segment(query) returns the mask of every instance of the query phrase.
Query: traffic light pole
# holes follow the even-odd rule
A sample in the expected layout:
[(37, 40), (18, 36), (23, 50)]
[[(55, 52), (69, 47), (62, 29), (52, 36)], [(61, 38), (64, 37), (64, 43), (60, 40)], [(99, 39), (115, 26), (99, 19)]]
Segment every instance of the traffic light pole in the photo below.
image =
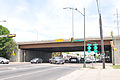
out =
[(112, 34), (113, 46), (112, 50), (113, 48), (113, 65), (115, 65), (115, 59), (114, 48), (114, 41), (113, 34)]
[(10, 34), (8, 35), (0, 35), (0, 37), (8, 37), (9, 38), (16, 37), (16, 34)]
[(86, 54), (85, 53), (86, 49), (86, 45), (85, 32), (85, 7), (84, 9), (84, 63), (83, 68), (86, 68)]

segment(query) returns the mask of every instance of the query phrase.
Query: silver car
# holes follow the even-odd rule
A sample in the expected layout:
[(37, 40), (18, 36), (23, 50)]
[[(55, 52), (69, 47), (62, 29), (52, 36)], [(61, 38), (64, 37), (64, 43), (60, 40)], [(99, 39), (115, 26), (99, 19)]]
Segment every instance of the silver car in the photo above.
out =
[(64, 62), (65, 62), (63, 58), (59, 57), (54, 57), (50, 59), (49, 60), (49, 61), (52, 65), (52, 63), (57, 64), (57, 63), (60, 64), (64, 64)]
[(0, 63), (3, 64), (9, 64), (9, 60), (5, 58), (1, 57), (0, 58)]
[(40, 58), (35, 58), (31, 60), (30, 62), (32, 63), (30, 64), (35, 63), (42, 63), (44, 61)]

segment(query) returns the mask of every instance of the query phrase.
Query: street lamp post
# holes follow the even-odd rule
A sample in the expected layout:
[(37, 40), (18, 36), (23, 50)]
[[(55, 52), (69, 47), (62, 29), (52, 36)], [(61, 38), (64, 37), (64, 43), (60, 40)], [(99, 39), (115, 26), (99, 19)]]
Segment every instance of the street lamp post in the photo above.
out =
[(84, 63), (83, 68), (86, 68), (86, 60), (85, 62), (86, 58), (86, 54), (85, 53), (86, 49), (86, 45), (85, 32), (85, 7), (84, 9), (84, 13), (82, 13), (76, 8), (75, 10), (77, 11), (84, 16)]
[[(80, 14), (84, 16), (84, 65), (83, 65), (83, 68), (86, 68), (86, 62), (85, 59), (86, 59), (86, 54), (85, 54), (85, 51), (86, 51), (86, 39), (85, 39), (85, 8), (84, 8), (84, 13), (82, 13), (77, 8), (70, 8), (71, 7), (63, 8), (63, 9), (72, 9), (72, 16), (73, 16), (73, 10), (75, 10), (78, 11)], [(72, 19), (72, 20), (74, 20)], [(72, 21), (73, 22), (73, 21)], [(73, 24), (73, 23), (72, 24)], [(73, 29), (72, 29), (73, 30)]]
[(71, 9), (72, 11), (72, 36), (71, 40), (75, 39), (74, 38), (74, 13), (73, 12), (74, 8), (68, 7), (62, 9)]

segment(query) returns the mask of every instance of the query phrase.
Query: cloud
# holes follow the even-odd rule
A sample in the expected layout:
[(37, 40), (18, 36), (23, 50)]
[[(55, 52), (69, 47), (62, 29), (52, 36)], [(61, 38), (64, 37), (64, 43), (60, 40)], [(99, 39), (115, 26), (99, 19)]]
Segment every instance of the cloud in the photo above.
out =
[[(66, 10), (62, 9), (65, 7), (69, 7), (78, 8), (83, 14), (83, 8), (86, 8), (86, 37), (98, 37), (100, 36), (99, 29), (99, 17), (97, 11), (96, 2), (92, 0), (45, 0), (47, 1), (37, 0), (33, 1), (29, 0), (20, 0), (16, 1), (14, 0), (9, 3), (9, 0), (7, 0), (1, 2), (1, 6), (5, 8), (6, 9), (0, 8), (0, 9), (2, 12), (0, 13), (2, 17), (0, 18), (2, 19), (6, 19), (7, 21), (7, 23), (0, 23), (2, 24), (8, 28), (11, 32), (12, 33), (16, 33), (17, 37), (14, 39), (17, 41), (24, 41), (42, 40), (50, 40), (62, 38), (65, 39), (70, 39), (72, 36), (72, 22), (71, 24), (72, 18), (72, 14), (71, 10)], [(120, 9), (119, 8), (119, 4), (120, 2), (119, 0), (116, 2), (113, 0), (106, 0), (102, 1), (102, 0), (100, 2), (100, 7), (102, 15), (103, 29), (104, 33), (102, 34), (105, 36), (109, 36), (111, 30), (113, 30), (113, 27), (112, 28), (108, 27), (104, 27), (107, 26), (115, 26), (114, 21), (116, 18), (114, 15), (115, 12), (116, 14), (116, 8)], [(84, 19), (82, 15), (76, 11), (74, 11), (74, 37), (77, 38), (83, 38), (84, 32)], [(114, 29), (115, 32), (118, 29)], [(14, 1), (14, 5), (13, 7), (13, 3)]]

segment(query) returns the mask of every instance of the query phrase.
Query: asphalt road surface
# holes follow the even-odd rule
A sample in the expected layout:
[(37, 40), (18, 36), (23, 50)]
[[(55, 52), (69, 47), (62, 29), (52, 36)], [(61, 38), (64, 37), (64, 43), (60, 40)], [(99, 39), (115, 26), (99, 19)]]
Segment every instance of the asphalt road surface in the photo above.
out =
[(35, 64), (26, 63), (22, 64), (0, 64), (0, 80), (56, 80), (61, 77), (66, 75), (80, 68), (79, 66), (73, 66), (69, 64), (65, 65), (67, 64), (48, 64), (50, 63), (46, 64), (45, 63), (39, 64)]

